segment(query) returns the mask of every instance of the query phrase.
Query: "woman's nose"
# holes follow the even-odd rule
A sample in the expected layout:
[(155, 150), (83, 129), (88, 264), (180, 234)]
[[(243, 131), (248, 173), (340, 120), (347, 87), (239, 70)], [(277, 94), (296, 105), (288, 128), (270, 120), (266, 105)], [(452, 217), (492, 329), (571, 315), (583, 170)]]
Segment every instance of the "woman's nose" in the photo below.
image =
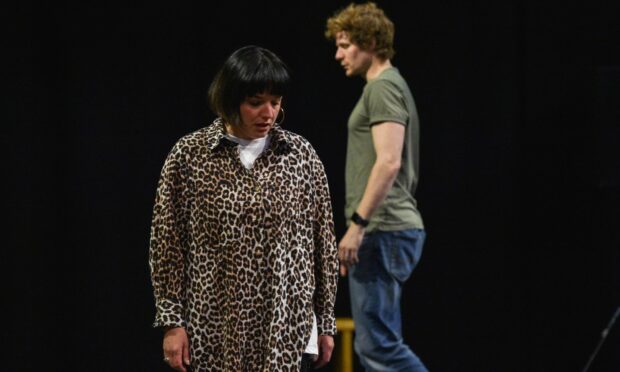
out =
[(273, 118), (277, 112), (275, 107), (270, 104), (265, 104), (262, 111), (261, 112), (262, 115), (267, 118)]

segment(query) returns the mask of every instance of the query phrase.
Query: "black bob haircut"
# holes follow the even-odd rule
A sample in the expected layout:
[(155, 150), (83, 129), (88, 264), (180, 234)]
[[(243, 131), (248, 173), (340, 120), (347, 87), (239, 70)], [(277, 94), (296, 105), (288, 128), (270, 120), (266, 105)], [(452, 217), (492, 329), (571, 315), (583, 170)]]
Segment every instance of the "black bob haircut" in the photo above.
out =
[(211, 109), (227, 123), (235, 125), (240, 124), (239, 111), (239, 106), (247, 98), (257, 94), (266, 93), (279, 96), (284, 96), (288, 89), (290, 78), (287, 66), (272, 52), (264, 48), (252, 45), (240, 48), (231, 54), (217, 73), (209, 88), (208, 97)]

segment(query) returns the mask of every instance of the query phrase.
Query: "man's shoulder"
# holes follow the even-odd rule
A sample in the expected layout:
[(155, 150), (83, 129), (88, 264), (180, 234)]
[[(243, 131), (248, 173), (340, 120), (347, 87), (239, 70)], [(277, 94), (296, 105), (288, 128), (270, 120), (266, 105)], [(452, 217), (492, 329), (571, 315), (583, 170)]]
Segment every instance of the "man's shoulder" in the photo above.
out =
[(407, 82), (396, 67), (391, 67), (382, 72), (376, 79), (370, 81), (368, 85), (373, 86), (391, 86), (396, 87), (407, 86)]
[(407, 82), (396, 67), (392, 67), (382, 72), (379, 76), (366, 84), (363, 95), (368, 99), (374, 99), (380, 101), (386, 97), (392, 96), (407, 100), (411, 97), (412, 99), (412, 92)]
[(398, 72), (399, 71), (384, 71), (380, 76), (368, 82), (364, 88), (364, 96), (368, 98), (379, 99), (387, 95), (392, 95), (403, 96), (409, 88), (406, 82)]

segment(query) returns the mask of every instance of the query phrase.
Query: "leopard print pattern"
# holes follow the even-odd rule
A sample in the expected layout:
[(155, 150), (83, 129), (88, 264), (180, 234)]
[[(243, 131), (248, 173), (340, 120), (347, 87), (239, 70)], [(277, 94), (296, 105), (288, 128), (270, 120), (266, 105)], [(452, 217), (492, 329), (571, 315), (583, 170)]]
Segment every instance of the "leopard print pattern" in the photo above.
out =
[(184, 326), (189, 335), (192, 369), (198, 371), (300, 371), (302, 354), (310, 337), (314, 311), (317, 319), (319, 334), (332, 335), (336, 332), (334, 312), (338, 264), (330, 195), (323, 166), (313, 147), (302, 137), (276, 126), (271, 131), (271, 144), (248, 171), (240, 162), (237, 145), (224, 137), (224, 126), (218, 118), (212, 124), (180, 139), (169, 153), (161, 173), (153, 214), (149, 258), (156, 308), (155, 326)]

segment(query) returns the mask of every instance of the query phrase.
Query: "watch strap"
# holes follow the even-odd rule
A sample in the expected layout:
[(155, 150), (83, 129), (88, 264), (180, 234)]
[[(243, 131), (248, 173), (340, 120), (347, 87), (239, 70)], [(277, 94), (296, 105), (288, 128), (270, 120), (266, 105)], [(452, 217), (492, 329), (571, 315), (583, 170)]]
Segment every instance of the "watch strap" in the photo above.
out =
[(370, 221), (363, 218), (356, 212), (355, 211), (351, 217), (351, 221), (356, 224), (361, 226), (364, 227), (368, 226), (369, 222)]

